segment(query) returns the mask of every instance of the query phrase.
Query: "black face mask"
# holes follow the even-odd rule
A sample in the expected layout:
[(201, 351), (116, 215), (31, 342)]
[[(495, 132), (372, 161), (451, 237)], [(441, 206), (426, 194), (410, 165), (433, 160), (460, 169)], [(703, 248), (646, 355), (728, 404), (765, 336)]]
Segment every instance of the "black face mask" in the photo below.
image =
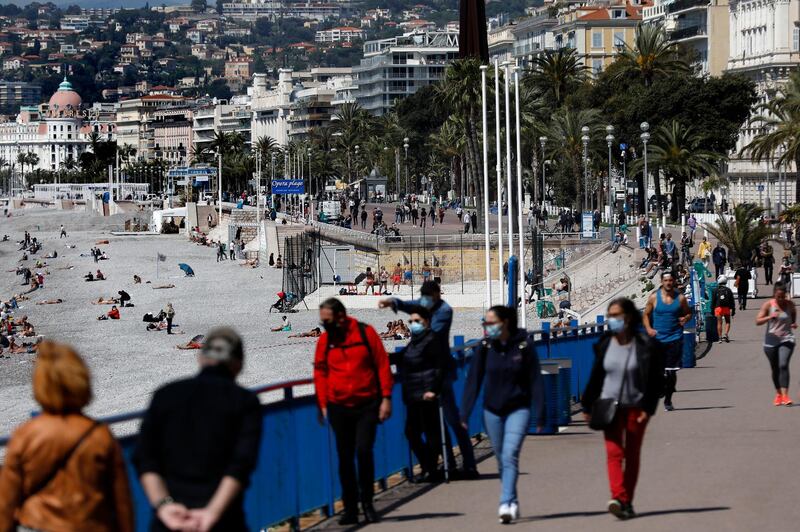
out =
[(321, 324), (325, 331), (330, 335), (337, 335), (340, 331), (341, 328), (339, 323), (334, 321), (322, 321)]

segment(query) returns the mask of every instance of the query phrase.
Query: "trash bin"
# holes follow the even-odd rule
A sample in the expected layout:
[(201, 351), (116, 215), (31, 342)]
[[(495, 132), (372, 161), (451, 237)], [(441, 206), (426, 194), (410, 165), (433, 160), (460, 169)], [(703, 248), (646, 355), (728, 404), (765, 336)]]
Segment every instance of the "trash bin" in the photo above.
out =
[(571, 403), (572, 397), (571, 392), (572, 360), (567, 358), (552, 358), (540, 362), (542, 365), (547, 364), (554, 364), (558, 367), (557, 394), (557, 422), (558, 426), (567, 426), (571, 421)]
[[(544, 419), (538, 418), (538, 405), (532, 404), (528, 434), (556, 434), (558, 431), (558, 375), (559, 369), (557, 364), (543, 364), (541, 368), (541, 377), (543, 382), (545, 399), (544, 414)], [(537, 432), (537, 427), (542, 427), (541, 432)]]
[(705, 320), (705, 326), (706, 338), (707, 342), (711, 343), (719, 341), (719, 338), (717, 328), (717, 319), (714, 315), (709, 313), (704, 316)]

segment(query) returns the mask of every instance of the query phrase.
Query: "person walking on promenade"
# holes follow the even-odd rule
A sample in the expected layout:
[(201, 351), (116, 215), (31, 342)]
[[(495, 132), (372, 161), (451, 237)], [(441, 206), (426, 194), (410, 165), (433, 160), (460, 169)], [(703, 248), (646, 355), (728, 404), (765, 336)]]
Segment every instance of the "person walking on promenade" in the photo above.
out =
[(692, 261), (691, 248), (693, 244), (691, 237), (684, 231), (681, 238), (681, 256), (680, 260), (681, 264), (685, 264), (690, 268)]
[(686, 297), (678, 292), (675, 288), (675, 280), (671, 271), (664, 271), (661, 275), (661, 288), (654, 293), (650, 295), (647, 301), (643, 317), (643, 321), (647, 334), (657, 342), (663, 353), (665, 374), (664, 403), (665, 410), (670, 411), (674, 410), (672, 399), (677, 383), (677, 372), (682, 368), (683, 336), (683, 327), (692, 315), (692, 311), (688, 304)]
[(712, 260), (715, 267), (715, 277), (719, 278), (724, 271), (724, 267), (727, 260), (727, 254), (725, 249), (718, 241), (712, 253)]
[(367, 219), (368, 217), (367, 212), (365, 207), (362, 207), (362, 209), (360, 215), (361, 226), (362, 230), (366, 228)]
[[(403, 301), (398, 298), (387, 298), (379, 301), (379, 308), (390, 308), (395, 312), (399, 311), (409, 313), (419, 306), (426, 308), (431, 312), (430, 329), (443, 339), (444, 343), (448, 345), (453, 316), (453, 309), (441, 298), (441, 287), (434, 280), (423, 283), (420, 292), (420, 299)], [(452, 429), (456, 437), (462, 457), (462, 471), (460, 475), (465, 479), (476, 479), (478, 475), (472, 443), (468, 432), (461, 424), (461, 417), (456, 401), (453, 385), (456, 379), (456, 366), (452, 356), (448, 360), (446, 377), (442, 384), (440, 400), (446, 422)], [(454, 466), (455, 461), (448, 446), (448, 463)]]
[(795, 305), (787, 296), (787, 288), (782, 282), (774, 283), (774, 293), (773, 298), (763, 304), (756, 318), (756, 325), (767, 325), (764, 342), (764, 350), (771, 366), (773, 383), (776, 390), (776, 395), (773, 403), (776, 407), (782, 405), (789, 406), (793, 405), (788, 390), (790, 379), (789, 364), (795, 345), (795, 339), (793, 330), (797, 328), (797, 313)]
[(231, 261), (235, 260), (235, 243), (232, 239), (229, 244), (229, 253), (230, 257), (229, 257)]
[[(393, 382), (388, 355), (379, 336), (373, 327), (348, 316), (344, 305), (337, 298), (329, 298), (320, 305), (320, 319), (325, 331), (318, 339), (314, 362), (314, 383), (321, 420), (328, 419), (335, 435), (344, 512), (339, 521), (342, 525), (359, 524), (358, 503), (360, 499), (366, 522), (375, 522), (380, 519), (373, 506), (374, 486), (374, 458), (373, 451), (378, 423), (386, 421), (392, 414), (392, 392)], [(358, 462), (358, 474), (356, 474), (356, 458)]]
[(470, 217), (471, 223), (471, 230), (473, 234), (477, 234), (477, 227), (478, 223), (477, 216), (477, 212), (473, 211)]
[(465, 211), (462, 218), (462, 221), (464, 225), (464, 232), (466, 235), (469, 231), (471, 220), (469, 212)]
[[(731, 327), (731, 320), (736, 311), (733, 293), (727, 285), (727, 277), (723, 275), (718, 278), (718, 286), (712, 295), (711, 306), (717, 321), (717, 328), (719, 341), (729, 342), (729, 335)], [(723, 321), (725, 324), (723, 336)]]
[(427, 221), (427, 212), (425, 207), (422, 207), (420, 211), (420, 226), (421, 228), (426, 227)]
[(690, 232), (690, 236), (693, 241), (694, 237), (697, 227), (697, 221), (694, 215), (695, 214), (690, 214), (689, 218), (687, 220), (687, 224), (689, 228)]
[(164, 314), (167, 324), (167, 334), (172, 334), (172, 323), (175, 315), (175, 311), (173, 306), (171, 302), (167, 304), (164, 310)]
[(82, 411), (92, 398), (90, 373), (84, 362), (71, 347), (50, 342), (41, 342), (33, 373), (33, 395), (43, 412), (15, 430), (8, 444), (0, 477), (0, 531), (31, 530), (114, 532), (131, 532), (135, 529), (130, 490), (121, 448), (107, 427), (85, 416)]
[(257, 461), (262, 428), (261, 406), (257, 396), (236, 383), (236, 378), (243, 368), (244, 352), (242, 341), (236, 332), (228, 328), (217, 328), (208, 333), (198, 356), (200, 371), (196, 376), (167, 384), (156, 391), (142, 422), (133, 461), (145, 493), (154, 510), (154, 517), (151, 527), (154, 531), (182, 530), (247, 531), (243, 506), (244, 493)]
[[(609, 304), (607, 315), (608, 330), (594, 346), (595, 358), (589, 380), (581, 400), (584, 417), (592, 428), (602, 429), (604, 434), (611, 499), (608, 503), (608, 511), (620, 519), (634, 518), (633, 499), (638, 478), (641, 446), (648, 421), (655, 414), (664, 383), (664, 374), (662, 353), (657, 343), (641, 332), (642, 317), (634, 303), (625, 297), (613, 301)], [(608, 404), (616, 404), (616, 413), (609, 412)]]
[(793, 272), (793, 268), (789, 261), (789, 257), (784, 257), (783, 262), (781, 266), (780, 273), (780, 281), (787, 287), (791, 287), (791, 275)]
[(462, 416), (462, 423), (465, 428), (482, 386), (484, 386), (483, 421), (497, 459), (501, 488), (498, 516), (501, 523), (507, 524), (520, 516), (519, 503), (517, 495), (518, 461), (521, 447), (528, 430), (532, 405), (537, 408), (537, 420), (544, 419), (544, 392), (540, 372), (540, 364), (527, 331), (517, 327), (517, 314), (515, 309), (504, 306), (493, 306), (486, 313), (484, 323), (485, 338), (476, 351), (465, 383)]
[(439, 399), (448, 367), (449, 349), (445, 339), (432, 331), (430, 326), (431, 314), (429, 309), (420, 306), (410, 310), (409, 325), (411, 336), (409, 343), (400, 351), (390, 355), (390, 361), (397, 367), (402, 385), (403, 400), (406, 405), (405, 435), (422, 468), (422, 481), (438, 481), (442, 478), (438, 471), (438, 462), (442, 449)]
[(775, 262), (774, 251), (771, 245), (766, 241), (762, 246), (760, 252), (764, 269), (765, 279), (765, 285), (769, 285), (773, 284), (774, 266)]
[(734, 285), (737, 289), (738, 302), (739, 306), (739, 310), (746, 310), (746, 306), (749, 289), (749, 282), (752, 277), (748, 266), (746, 263), (742, 263), (735, 273), (735, 283)]
[(703, 241), (699, 244), (696, 257), (701, 261), (707, 269), (709, 266), (709, 260), (711, 257), (711, 252), (712, 248), (710, 243), (707, 238), (708, 237), (703, 237)]
[(60, 227), (60, 238), (62, 238), (67, 237), (67, 233), (63, 224)]

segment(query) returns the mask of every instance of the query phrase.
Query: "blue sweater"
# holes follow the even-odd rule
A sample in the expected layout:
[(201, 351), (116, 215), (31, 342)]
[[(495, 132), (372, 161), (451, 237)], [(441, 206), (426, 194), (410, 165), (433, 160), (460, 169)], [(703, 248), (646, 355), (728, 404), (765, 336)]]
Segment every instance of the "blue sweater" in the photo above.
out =
[(545, 410), (544, 391), (539, 361), (533, 347), (533, 342), (525, 329), (518, 329), (504, 346), (502, 342), (486, 340), (476, 349), (465, 385), (462, 406), (462, 420), (465, 421), (469, 418), (485, 379), (483, 407), (496, 415), (506, 415), (520, 408), (536, 408), (538, 419), (543, 419)]

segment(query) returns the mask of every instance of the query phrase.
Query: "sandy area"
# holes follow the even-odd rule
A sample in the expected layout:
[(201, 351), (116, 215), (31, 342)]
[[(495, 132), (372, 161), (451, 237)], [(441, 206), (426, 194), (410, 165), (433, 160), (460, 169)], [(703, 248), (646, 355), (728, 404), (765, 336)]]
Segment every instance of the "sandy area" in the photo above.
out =
[[(82, 213), (26, 208), (17, 216), (0, 220), (0, 234), (9, 234), (13, 240), (20, 240), (25, 229), (44, 243), (42, 257), (54, 249), (58, 251), (57, 259), (48, 259), (45, 287), (33, 293), (16, 315), (27, 315), (39, 334), (74, 345), (86, 358), (94, 375), (95, 399), (87, 412), (98, 417), (145, 408), (153, 391), (161, 384), (196, 372), (195, 353), (174, 348), (215, 325), (232, 325), (244, 336), (247, 357), (245, 369), (239, 380), (248, 386), (310, 376), (315, 339), (287, 339), (288, 333), (270, 333), (269, 328), (278, 324), (280, 315), (267, 312), (281, 286), (281, 271), (266, 267), (251, 269), (230, 261), (216, 262), (214, 249), (193, 244), (181, 236), (112, 236), (110, 231), (122, 229), (125, 217), (106, 219)], [(7, 434), (36, 409), (29, 384), (34, 355), (22, 354), (0, 360), (0, 434)], [(21, 280), (13, 271), (22, 255), (15, 241), (0, 243), (0, 299), (22, 291)], [(147, 332), (141, 317), (147, 312), (156, 313), (171, 301), (176, 311), (175, 323), (180, 334), (169, 336), (164, 332)], [(90, 303), (100, 297), (113, 297), (122, 288), (131, 294), (135, 308), (123, 308), (120, 321), (97, 321), (97, 316), (111, 308)], [(480, 332), (479, 309), (457, 311), (452, 332), (474, 337)], [(394, 316), (389, 310), (355, 309), (352, 314), (382, 330)], [(295, 332), (307, 331), (318, 324), (317, 311), (307, 311), (301, 306), (300, 312), (289, 315)], [(84, 257), (98, 240), (109, 239), (109, 244), (100, 246), (111, 258), (96, 265), (91, 257)], [(104, 282), (84, 282), (83, 276), (99, 267), (108, 279)], [(197, 275), (187, 279), (176, 264), (189, 263)], [(62, 298), (65, 302), (57, 305), (34, 305), (37, 300)], [(156, 278), (156, 253), (167, 255)], [(69, 238), (59, 239), (59, 224), (64, 223)], [(153, 284), (174, 284), (173, 289), (155, 290)], [(133, 284), (134, 273), (152, 284)], [(401, 342), (386, 342), (388, 350)], [(27, 262), (32, 269), (36, 256)], [(58, 269), (74, 265), (72, 270)]]

